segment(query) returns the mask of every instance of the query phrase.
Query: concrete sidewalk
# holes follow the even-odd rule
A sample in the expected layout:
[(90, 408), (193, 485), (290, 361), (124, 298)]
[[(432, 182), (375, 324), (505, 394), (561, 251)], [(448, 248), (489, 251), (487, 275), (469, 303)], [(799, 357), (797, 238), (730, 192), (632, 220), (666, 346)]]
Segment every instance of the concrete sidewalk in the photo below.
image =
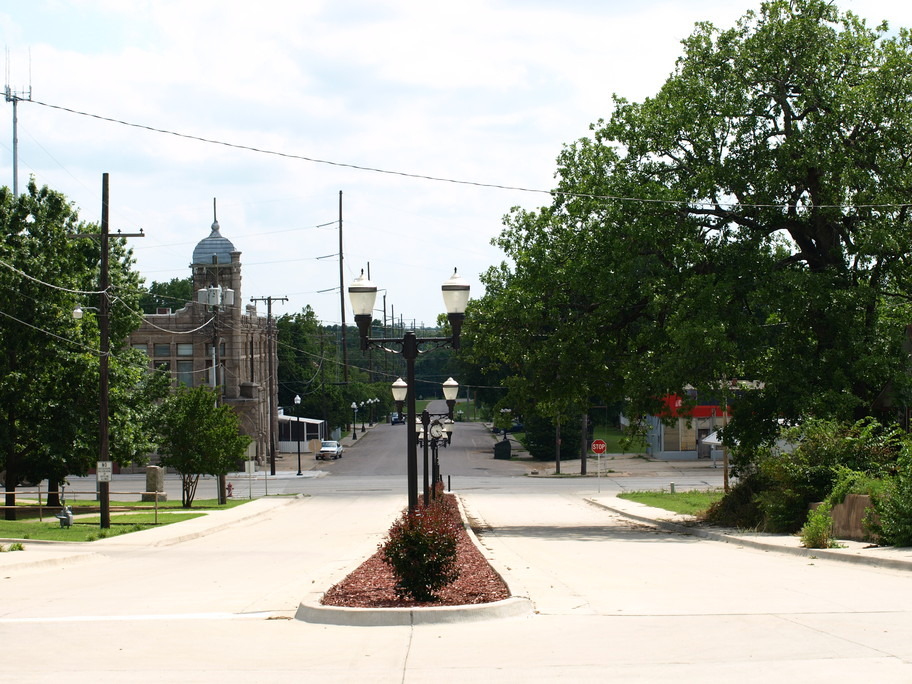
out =
[[(700, 525), (693, 516), (683, 515), (605, 494), (601, 495), (580, 495), (581, 499), (595, 506), (634, 521), (667, 531), (740, 546), (813, 558), (827, 559), (889, 569), (912, 571), (912, 548), (883, 547), (850, 540), (838, 540), (839, 547), (830, 549), (809, 549), (802, 547), (798, 535), (771, 534)], [(4, 543), (19, 541), (25, 545), (26, 551), (0, 553), (0, 570), (33, 567), (48, 567), (74, 562), (90, 562), (103, 560), (103, 551), (119, 549), (161, 547), (185, 542), (229, 529), (233, 526), (254, 520), (294, 501), (295, 497), (270, 497), (254, 500), (242, 506), (222, 511), (212, 511), (192, 520), (87, 543), (48, 542), (28, 540), (0, 540)], [(364, 616), (365, 611), (318, 611), (319, 595), (327, 586), (308, 597), (303, 597), (299, 617), (329, 624), (402, 624), (401, 617), (389, 622), (385, 616)], [(446, 622), (515, 615), (524, 611), (512, 606), (476, 606), (464, 612), (461, 618), (438, 609), (418, 609), (432, 612), (437, 610)], [(510, 570), (501, 559), (488, 555), (488, 559), (512, 588)], [(434, 621), (429, 617), (422, 617), (421, 622)], [(645, 462), (642, 467), (644, 471), (651, 465)]]
[[(521, 682), (586, 681), (687, 682), (846, 681), (865, 677), (881, 682), (912, 682), (912, 607), (906, 571), (844, 563), (799, 559), (752, 549), (746, 542), (762, 543), (764, 550), (795, 552), (797, 539), (778, 535), (729, 535), (718, 543), (701, 541), (689, 519), (612, 497), (569, 491), (471, 491), (460, 495), (480, 531), (480, 548), (505, 578), (514, 594), (532, 602), (532, 610), (512, 617), (431, 621), (427, 615), (393, 626), (312, 623), (293, 619), (298, 602), (329, 587), (368, 556), (404, 503), (401, 496), (358, 495), (264, 499), (187, 522), (80, 546), (57, 546), (59, 567), (35, 568), (3, 566), (37, 553), (39, 544), (27, 542), (25, 552), (0, 554), (0, 574), (5, 591), (0, 626), (6, 648), (17, 656), (0, 663), (0, 679), (22, 682), (153, 682), (281, 682), (296, 679), (338, 682)], [(909, 569), (908, 550), (883, 550), (884, 557)], [(874, 550), (851, 548), (842, 554), (872, 561)]]
[(901, 570), (912, 570), (912, 547), (899, 548), (878, 546), (870, 543), (850, 540), (835, 540), (839, 547), (828, 549), (810, 549), (802, 547), (799, 535), (774, 534), (700, 525), (694, 516), (676, 514), (671, 512), (613, 496), (586, 497), (590, 503), (637, 521), (662, 529), (726, 543), (768, 551), (773, 551), (811, 558), (824, 558), (843, 562), (866, 564), (871, 566)]

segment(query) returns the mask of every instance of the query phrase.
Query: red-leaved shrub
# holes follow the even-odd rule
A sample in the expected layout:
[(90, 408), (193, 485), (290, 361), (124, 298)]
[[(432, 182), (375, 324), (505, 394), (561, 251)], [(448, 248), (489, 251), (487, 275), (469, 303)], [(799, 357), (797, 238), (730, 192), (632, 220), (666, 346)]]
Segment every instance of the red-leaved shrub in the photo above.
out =
[(400, 597), (410, 597), (417, 601), (437, 601), (436, 592), (458, 578), (457, 563), (458, 515), (454, 516), (451, 511), (457, 505), (452, 495), (439, 495), (426, 506), (419, 505), (413, 513), (406, 512), (393, 524), (385, 540), (380, 545), (383, 559), (392, 569), (397, 578), (396, 591)]

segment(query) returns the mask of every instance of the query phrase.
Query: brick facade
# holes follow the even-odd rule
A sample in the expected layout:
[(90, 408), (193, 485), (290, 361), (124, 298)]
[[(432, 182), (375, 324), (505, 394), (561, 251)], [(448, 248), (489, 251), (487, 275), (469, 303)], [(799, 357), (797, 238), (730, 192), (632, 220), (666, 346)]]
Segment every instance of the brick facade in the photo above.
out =
[[(221, 389), (221, 401), (237, 412), (243, 432), (253, 439), (248, 456), (262, 463), (269, 459), (269, 356), (272, 352), (275, 368), (275, 346), (270, 344), (266, 315), (259, 316), (254, 304), (242, 305), (240, 252), (220, 233), (219, 223), (214, 221), (209, 236), (196, 245), (191, 266), (194, 292), (220, 286), (222, 306), (214, 306), (198, 301), (188, 302), (177, 310), (162, 310), (152, 315), (146, 315), (141, 326), (129, 336), (128, 344), (149, 354), (150, 368), (169, 369), (175, 382), (191, 386), (212, 385), (212, 365), (218, 368), (217, 384)], [(213, 364), (213, 348), (218, 362)]]

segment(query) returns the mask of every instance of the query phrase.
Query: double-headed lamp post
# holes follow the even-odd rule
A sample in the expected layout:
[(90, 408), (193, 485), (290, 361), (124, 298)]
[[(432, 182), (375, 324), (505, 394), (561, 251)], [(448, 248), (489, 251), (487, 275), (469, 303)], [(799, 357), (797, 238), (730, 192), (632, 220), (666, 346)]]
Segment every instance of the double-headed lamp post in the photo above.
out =
[(295, 428), (297, 439), (297, 454), (298, 470), (297, 475), (302, 477), (301, 459), (300, 426), (300, 409), (301, 399), (299, 395), (294, 396), (294, 401), (296, 408), (296, 419)]
[[(431, 349), (449, 347), (458, 349), (461, 330), (469, 297), (470, 285), (455, 270), (453, 274), (441, 287), (452, 335), (448, 337), (418, 338), (413, 330), (405, 332), (403, 338), (370, 338), (377, 287), (362, 273), (348, 288), (351, 304), (359, 330), (362, 350), (377, 348), (393, 353), (400, 353), (407, 362), (407, 397), (408, 405), (407, 458), (408, 504), (410, 513), (416, 511), (418, 499), (417, 436), (414, 429), (414, 421), (416, 416), (415, 363), (418, 354)], [(385, 345), (398, 345), (399, 349), (390, 349)], [(396, 394), (397, 390), (394, 382), (394, 400), (399, 400)], [(421, 345), (428, 345), (429, 349), (422, 350)]]

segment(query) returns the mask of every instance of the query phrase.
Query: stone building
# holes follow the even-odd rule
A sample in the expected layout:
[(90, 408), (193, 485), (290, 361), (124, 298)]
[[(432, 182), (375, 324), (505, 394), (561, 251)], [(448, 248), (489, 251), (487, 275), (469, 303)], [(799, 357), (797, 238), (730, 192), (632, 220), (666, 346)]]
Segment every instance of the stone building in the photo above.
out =
[[(197, 295), (197, 301), (188, 302), (180, 309), (159, 309), (156, 314), (146, 315), (141, 326), (130, 335), (128, 344), (148, 354), (151, 368), (170, 370), (175, 382), (190, 386), (217, 385), (221, 388), (221, 401), (237, 412), (243, 432), (253, 438), (247, 455), (262, 464), (270, 459), (269, 434), (276, 434), (275, 397), (270, 403), (270, 371), (276, 368), (275, 345), (270, 336), (266, 316), (259, 316), (254, 304), (243, 306), (240, 252), (221, 233), (217, 218), (212, 224), (210, 234), (196, 245), (192, 257), (193, 290)], [(269, 430), (270, 412), (275, 429)]]

